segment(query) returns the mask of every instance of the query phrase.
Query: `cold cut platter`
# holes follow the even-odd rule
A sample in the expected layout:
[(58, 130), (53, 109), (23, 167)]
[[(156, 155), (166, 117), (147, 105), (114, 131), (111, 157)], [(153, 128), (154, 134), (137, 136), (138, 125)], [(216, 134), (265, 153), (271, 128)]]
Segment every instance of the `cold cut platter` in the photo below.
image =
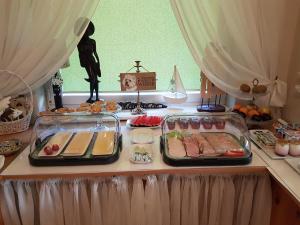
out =
[(244, 130), (242, 120), (239, 124), (239, 116), (236, 118), (232, 118), (232, 114), (223, 114), (205, 115), (201, 114), (197, 115), (188, 115), (172, 116), (165, 118), (162, 129), (161, 144), (161, 151), (164, 161), (168, 164), (174, 166), (186, 166), (209, 165), (230, 165), (247, 164), (251, 162), (252, 155), (250, 149), (250, 141), (247, 135), (246, 128)]

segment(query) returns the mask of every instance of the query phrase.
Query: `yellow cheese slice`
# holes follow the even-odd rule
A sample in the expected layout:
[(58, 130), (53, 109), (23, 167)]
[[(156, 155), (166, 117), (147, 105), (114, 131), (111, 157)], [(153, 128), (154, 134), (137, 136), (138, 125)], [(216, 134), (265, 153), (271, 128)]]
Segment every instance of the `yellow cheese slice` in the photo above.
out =
[(78, 132), (73, 138), (66, 148), (66, 149), (63, 154), (63, 155), (70, 156), (79, 156), (83, 155), (86, 151), (91, 141), (93, 136), (93, 132)]
[(113, 153), (114, 147), (114, 142), (115, 132), (113, 131), (104, 131), (98, 133), (92, 150), (92, 154), (95, 155), (109, 155)]
[(72, 136), (73, 133), (71, 132), (58, 132), (51, 138), (50, 139), (46, 145), (51, 147), (52, 145), (57, 144), (59, 146), (59, 150), (55, 152), (52, 153), (54, 154), (48, 155), (46, 154), (43, 149), (39, 152), (38, 156), (40, 157), (47, 156), (45, 157), (50, 157), (59, 155)]

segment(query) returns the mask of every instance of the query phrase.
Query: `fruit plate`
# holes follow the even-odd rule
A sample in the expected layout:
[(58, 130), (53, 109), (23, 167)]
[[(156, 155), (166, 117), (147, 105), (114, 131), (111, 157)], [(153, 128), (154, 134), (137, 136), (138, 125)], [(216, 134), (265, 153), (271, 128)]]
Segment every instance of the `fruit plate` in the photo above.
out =
[(264, 144), (261, 140), (260, 141), (256, 133), (256, 132), (260, 132), (268, 135), (272, 135), (274, 139), (275, 138), (276, 138), (271, 131), (267, 130), (250, 130), (249, 133), (250, 133), (250, 137), (254, 144), (260, 149), (264, 152), (271, 158), (275, 160), (285, 159), (286, 158), (296, 158), (294, 157), (289, 155), (285, 156), (281, 156), (277, 155), (274, 151), (275, 151), (275, 146), (269, 145), (269, 146)]
[(285, 160), (294, 170), (300, 174), (300, 159), (298, 158), (287, 158), (289, 159), (285, 159)]

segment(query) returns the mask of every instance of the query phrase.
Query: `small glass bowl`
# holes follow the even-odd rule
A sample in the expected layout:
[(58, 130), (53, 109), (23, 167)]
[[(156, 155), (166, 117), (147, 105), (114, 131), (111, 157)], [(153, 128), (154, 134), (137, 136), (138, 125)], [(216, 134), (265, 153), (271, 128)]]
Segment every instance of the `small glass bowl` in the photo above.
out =
[(204, 118), (201, 120), (202, 126), (203, 124), (204, 129), (212, 129), (213, 124), (213, 120), (209, 118)]
[(189, 120), (186, 118), (180, 118), (178, 122), (180, 129), (184, 130), (188, 129), (189, 124)]
[(136, 128), (138, 129), (134, 129), (131, 133), (131, 143), (134, 144), (150, 144), (154, 142), (153, 131), (152, 129), (148, 128)]
[(194, 117), (190, 119), (191, 128), (194, 129), (199, 129), (200, 128), (200, 124), (201, 124), (200, 118), (196, 117)]
[(226, 121), (223, 119), (218, 119), (220, 118), (214, 120), (214, 124), (217, 130), (218, 129), (224, 129), (226, 124)]
[(167, 119), (166, 123), (169, 130), (174, 130), (176, 125), (176, 120), (174, 119), (169, 119), (171, 118)]

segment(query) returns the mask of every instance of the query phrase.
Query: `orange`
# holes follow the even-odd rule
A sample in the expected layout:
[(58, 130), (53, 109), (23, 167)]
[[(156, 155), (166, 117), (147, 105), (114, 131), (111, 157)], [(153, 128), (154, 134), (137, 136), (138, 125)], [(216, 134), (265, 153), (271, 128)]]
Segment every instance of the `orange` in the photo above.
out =
[(233, 110), (241, 110), (239, 109), (243, 106), (239, 103), (237, 103), (233, 106)]

